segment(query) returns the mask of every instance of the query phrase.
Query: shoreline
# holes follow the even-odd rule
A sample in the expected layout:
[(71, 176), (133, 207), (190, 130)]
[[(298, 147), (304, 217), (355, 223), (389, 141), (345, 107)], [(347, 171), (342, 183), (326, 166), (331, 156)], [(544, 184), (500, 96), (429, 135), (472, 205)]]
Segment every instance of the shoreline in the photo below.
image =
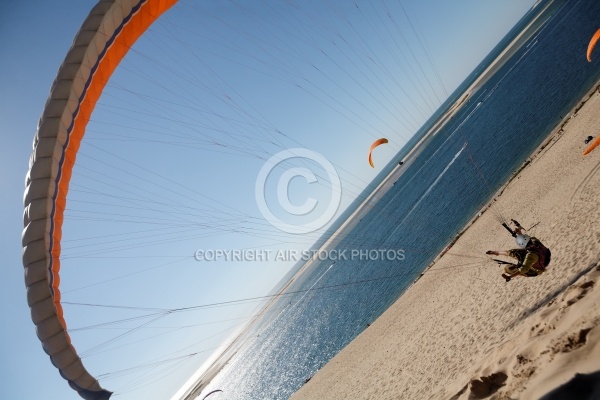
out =
[[(493, 197), (451, 242), (451, 250), (442, 252), (401, 297), (378, 319), (318, 372), (291, 399), (355, 398), (412, 399), (418, 398), (453, 399), (482, 398), (481, 390), (500, 399), (536, 399), (573, 378), (576, 373), (585, 374), (600, 371), (600, 291), (596, 284), (600, 277), (600, 230), (594, 224), (600, 216), (596, 206), (600, 195), (600, 151), (581, 158), (584, 136), (600, 134), (600, 84), (585, 95)], [(553, 259), (548, 271), (539, 277), (514, 279), (509, 284), (502, 281), (498, 267), (484, 262), (486, 249), (503, 249), (513, 247), (512, 239), (494, 218), (492, 207), (502, 208), (502, 215), (519, 220), (525, 226), (537, 225), (529, 232), (542, 240), (553, 250)], [(587, 384), (600, 393), (597, 377)]]
[(581, 109), (592, 96), (600, 94), (600, 81), (595, 86), (586, 93), (577, 104), (557, 125), (531, 154), (513, 173), (510, 177), (495, 193), (492, 197), (466, 225), (456, 234), (443, 251), (439, 253), (429, 265), (419, 276), (413, 283), (415, 283), (452, 247), (477, 219), (483, 215), (494, 203), (501, 196), (504, 191), (518, 176), (524, 170), (538, 158), (542, 156), (547, 151), (562, 137), (564, 130), (570, 119), (574, 118)]
[[(410, 163), (420, 152), (429, 139), (436, 135), (446, 123), (450, 121), (472, 95), (507, 59), (505, 51), (465, 92), (449, 109), (431, 129), (407, 154), (404, 158), (404, 165), (395, 167), (390, 173), (338, 230), (320, 248), (325, 249), (338, 237), (351, 229), (373, 206), (373, 201), (389, 190)], [(518, 169), (511, 176), (505, 184), (500, 187), (489, 202), (480, 209), (479, 213), (468, 222), (465, 226), (434, 259), (413, 282), (405, 292), (409, 291), (413, 286), (425, 276), (469, 229), (500, 197), (506, 188), (537, 158), (542, 156), (562, 137), (565, 127), (577, 114), (593, 96), (600, 94), (600, 82), (593, 87), (561, 121)], [(226, 349), (199, 374), (195, 384), (190, 386), (181, 394), (174, 396), (171, 400), (193, 398), (198, 395), (209, 385), (211, 381), (227, 364), (230, 359), (234, 356), (242, 342), (245, 335), (252, 329), (256, 322), (285, 291), (294, 282), (304, 273), (314, 260), (309, 260), (279, 292), (261, 308), (257, 316), (227, 345)], [(520, 43), (521, 38), (519, 35), (507, 49), (509, 56), (511, 48)]]

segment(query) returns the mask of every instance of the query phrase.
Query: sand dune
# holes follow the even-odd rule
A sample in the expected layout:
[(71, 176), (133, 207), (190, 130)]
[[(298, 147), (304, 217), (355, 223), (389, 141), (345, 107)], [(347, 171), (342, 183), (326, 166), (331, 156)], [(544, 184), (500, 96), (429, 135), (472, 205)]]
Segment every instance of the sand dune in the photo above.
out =
[[(448, 252), (431, 267), (395, 304), (311, 379), (291, 399), (480, 399), (600, 399), (600, 171), (600, 149), (585, 157), (581, 156), (586, 135), (600, 135), (600, 95), (595, 91), (550, 138), (544, 149), (540, 150), (509, 184), (487, 210), (469, 227)], [(507, 218), (514, 218), (527, 228), (536, 225), (529, 231), (552, 249), (552, 261), (547, 272), (537, 278), (517, 278), (507, 283), (500, 277), (501, 267), (486, 261), (485, 250), (513, 248), (514, 241), (496, 220), (499, 214)]]

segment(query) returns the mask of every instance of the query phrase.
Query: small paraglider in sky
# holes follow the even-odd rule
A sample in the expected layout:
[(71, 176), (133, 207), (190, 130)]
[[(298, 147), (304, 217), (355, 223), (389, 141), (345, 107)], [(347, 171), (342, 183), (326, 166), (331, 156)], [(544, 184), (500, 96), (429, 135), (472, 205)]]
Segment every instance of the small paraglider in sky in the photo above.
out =
[(201, 399), (203, 400), (216, 393), (223, 392), (223, 390), (219, 389), (215, 390), (214, 390), (210, 392)]
[(587, 55), (587, 61), (590, 62), (592, 61), (591, 58), (592, 53), (597, 43), (600, 38), (600, 29), (598, 29), (594, 34), (590, 40), (588, 47), (586, 57)]
[(374, 149), (382, 144), (388, 143), (388, 139), (384, 138), (381, 138), (377, 140), (371, 145), (369, 152), (368, 159), (370, 166), (374, 168), (374, 165), (372, 159), (372, 153)]

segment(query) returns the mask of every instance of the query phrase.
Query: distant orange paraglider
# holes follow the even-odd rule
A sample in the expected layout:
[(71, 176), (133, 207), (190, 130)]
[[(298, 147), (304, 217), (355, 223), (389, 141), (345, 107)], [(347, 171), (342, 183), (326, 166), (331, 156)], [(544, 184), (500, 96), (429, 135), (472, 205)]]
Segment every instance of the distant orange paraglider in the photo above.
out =
[(372, 161), (372, 151), (377, 147), (382, 144), (388, 143), (388, 139), (384, 138), (381, 138), (377, 140), (371, 145), (369, 152), (368, 159), (370, 166), (374, 168), (374, 165)]
[(589, 62), (593, 61), (591, 59), (591, 55), (597, 43), (600, 38), (600, 29), (598, 29), (592, 37), (588, 45), (587, 54), (587, 61)]
[(588, 154), (600, 145), (600, 136), (598, 136), (598, 137), (589, 143), (588, 147), (584, 150), (583, 154), (584, 156)]

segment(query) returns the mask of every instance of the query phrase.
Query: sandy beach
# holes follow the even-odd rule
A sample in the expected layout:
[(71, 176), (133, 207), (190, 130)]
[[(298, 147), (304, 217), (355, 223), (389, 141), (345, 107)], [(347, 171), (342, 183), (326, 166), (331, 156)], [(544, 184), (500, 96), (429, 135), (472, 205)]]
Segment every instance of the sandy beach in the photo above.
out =
[[(293, 400), (318, 399), (541, 399), (600, 399), (600, 225), (600, 172), (600, 149), (583, 158), (584, 137), (600, 135), (600, 95), (597, 89), (582, 101), (511, 181), (440, 259), (386, 312), (324, 367), (293, 396)], [(486, 260), (485, 251), (515, 248), (514, 241), (498, 222), (498, 214), (508, 219), (514, 218), (552, 249), (552, 261), (547, 271), (539, 277), (514, 279), (507, 283), (501, 277), (501, 267)]]

